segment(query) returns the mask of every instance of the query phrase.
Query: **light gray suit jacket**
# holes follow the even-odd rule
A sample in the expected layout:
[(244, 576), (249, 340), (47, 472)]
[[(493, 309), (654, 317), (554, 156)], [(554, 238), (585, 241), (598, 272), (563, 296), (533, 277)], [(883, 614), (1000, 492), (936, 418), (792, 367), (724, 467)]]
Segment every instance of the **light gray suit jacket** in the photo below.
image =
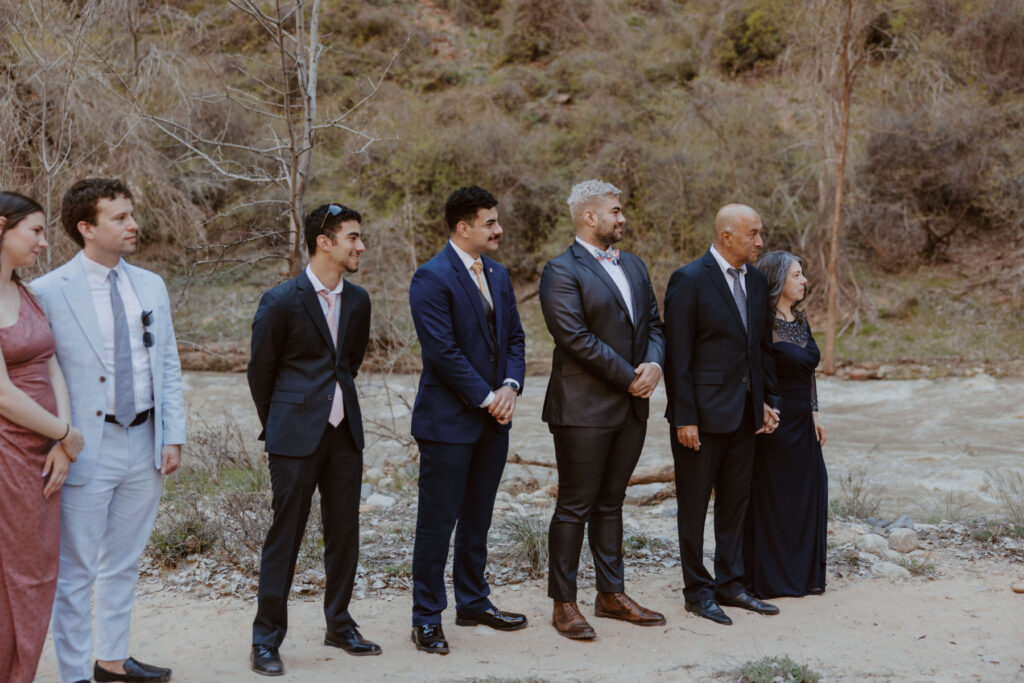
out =
[[(40, 301), (56, 340), (57, 358), (68, 386), (73, 424), (84, 433), (85, 445), (76, 462), (72, 464), (66, 483), (70, 485), (83, 485), (91, 479), (102, 450), (102, 439), (108, 382), (113, 382), (114, 368), (107, 365), (101, 333), (80, 253), (62, 266), (32, 281), (29, 286)], [(154, 323), (148, 328), (156, 341), (149, 351), (153, 383), (154, 415), (154, 467), (161, 468), (162, 447), (166, 444), (184, 444), (186, 438), (185, 417), (180, 365), (166, 286), (160, 276), (122, 261), (122, 267), (139, 299), (142, 309), (154, 311)]]

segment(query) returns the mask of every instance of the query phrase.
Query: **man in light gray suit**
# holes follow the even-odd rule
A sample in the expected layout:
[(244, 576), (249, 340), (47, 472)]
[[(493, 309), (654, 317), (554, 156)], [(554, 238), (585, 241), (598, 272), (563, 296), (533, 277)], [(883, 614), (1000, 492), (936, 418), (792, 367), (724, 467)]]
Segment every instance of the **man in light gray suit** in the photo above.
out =
[[(62, 495), (60, 566), (52, 625), (61, 681), (169, 681), (171, 669), (144, 664), (128, 656), (128, 634), (140, 556), (149, 539), (162, 491), (162, 477), (178, 468), (185, 430), (181, 373), (166, 286), (158, 275), (126, 263), (122, 257), (135, 252), (138, 237), (130, 190), (118, 180), (94, 178), (77, 181), (62, 199), (61, 219), (66, 232), (83, 250), (67, 263), (30, 283), (51, 325), (71, 399), (72, 424), (83, 432), (86, 444), (69, 473)], [(95, 586), (95, 644), (91, 604)]]

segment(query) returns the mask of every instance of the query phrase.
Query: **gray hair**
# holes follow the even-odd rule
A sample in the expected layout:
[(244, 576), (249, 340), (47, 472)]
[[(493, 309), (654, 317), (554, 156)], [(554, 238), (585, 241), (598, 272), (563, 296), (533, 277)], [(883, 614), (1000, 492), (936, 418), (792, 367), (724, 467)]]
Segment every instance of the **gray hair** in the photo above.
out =
[[(793, 263), (803, 263), (801, 258), (787, 251), (777, 250), (764, 254), (755, 266), (764, 273), (768, 281), (769, 297), (769, 313), (774, 317), (777, 305)], [(806, 320), (806, 314), (797, 308), (796, 301), (791, 310), (796, 318), (800, 320)]]
[(575, 219), (579, 211), (593, 199), (608, 196), (617, 196), (621, 194), (621, 190), (612, 184), (596, 179), (592, 179), (583, 181), (574, 185), (567, 200), (570, 210), (571, 216)]

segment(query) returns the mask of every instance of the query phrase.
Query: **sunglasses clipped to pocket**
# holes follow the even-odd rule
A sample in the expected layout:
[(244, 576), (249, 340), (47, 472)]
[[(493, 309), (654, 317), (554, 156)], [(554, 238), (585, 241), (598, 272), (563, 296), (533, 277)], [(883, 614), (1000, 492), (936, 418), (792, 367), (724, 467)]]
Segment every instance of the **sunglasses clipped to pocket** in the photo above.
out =
[(155, 342), (154, 334), (147, 329), (153, 324), (153, 310), (146, 311), (144, 310), (141, 316), (141, 320), (144, 330), (142, 340), (145, 348), (151, 348)]

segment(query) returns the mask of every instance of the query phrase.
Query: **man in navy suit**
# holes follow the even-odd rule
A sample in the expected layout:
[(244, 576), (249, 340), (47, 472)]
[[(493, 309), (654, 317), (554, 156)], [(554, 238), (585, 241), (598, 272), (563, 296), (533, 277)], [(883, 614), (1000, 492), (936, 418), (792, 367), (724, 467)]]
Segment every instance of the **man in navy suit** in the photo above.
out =
[(441, 615), (447, 604), (444, 575), (451, 535), (455, 529), (453, 575), (458, 625), (471, 626), (481, 624), (502, 631), (526, 627), (526, 616), (501, 611), (488, 600), (490, 590), (484, 577), (487, 538), (495, 498), (506, 460), (510, 424), (525, 377), (525, 345), (512, 284), (506, 269), (482, 253), (496, 251), (502, 233), (494, 196), (475, 185), (457, 189), (447, 200), (444, 212), (451, 239), (442, 251), (416, 271), (410, 287), (411, 310), (421, 348), (423, 368), (412, 416), (412, 432), (420, 451), (418, 512), (413, 559), (413, 643), (422, 651), (446, 655), (450, 649), (441, 625)]
[(324, 608), (327, 626), (324, 643), (355, 655), (378, 655), (381, 647), (362, 638), (348, 610), (357, 567), (359, 543), (358, 520), (364, 440), (359, 403), (354, 382), (368, 343), (371, 304), (366, 290), (343, 279), (342, 274), (356, 272), (363, 250), (359, 212), (338, 204), (319, 206), (305, 218), (304, 235), (311, 262), (297, 277), (265, 292), (253, 320), (248, 382), (263, 430), (271, 477), (273, 518), (262, 552), (257, 611), (253, 626), (251, 668), (262, 675), (280, 675), (285, 672), (278, 651), (287, 631), (287, 599), (315, 488), (320, 490), (326, 577)]
[[(739, 607), (763, 614), (777, 614), (779, 609), (752, 596), (744, 588), (742, 553), (744, 520), (751, 486), (755, 433), (772, 432), (778, 424), (777, 396), (766, 276), (752, 266), (762, 245), (762, 220), (752, 208), (734, 203), (721, 208), (715, 219), (713, 244), (703, 257), (676, 270), (670, 278), (665, 299), (667, 417), (669, 421), (678, 501), (678, 526), (686, 610), (726, 626), (732, 623), (719, 604)], [(715, 577), (703, 566), (703, 538), (707, 509), (712, 488), (715, 492)]]

